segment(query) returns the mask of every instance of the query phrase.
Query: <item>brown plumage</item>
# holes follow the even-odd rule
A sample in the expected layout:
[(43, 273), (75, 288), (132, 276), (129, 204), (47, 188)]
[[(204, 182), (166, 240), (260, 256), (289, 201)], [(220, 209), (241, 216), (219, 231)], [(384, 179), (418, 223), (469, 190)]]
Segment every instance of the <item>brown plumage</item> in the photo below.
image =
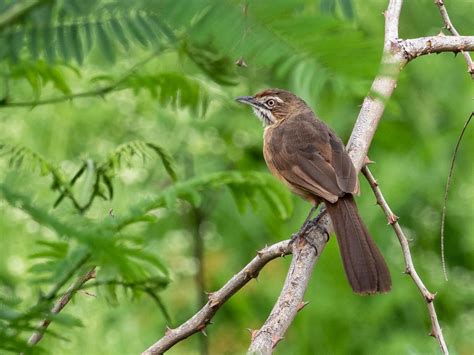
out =
[(269, 89), (251, 97), (241, 97), (236, 100), (251, 105), (255, 113), (263, 122), (265, 126), (263, 151), (265, 160), (271, 172), (282, 181), (294, 192), (316, 205), (321, 202), (325, 202), (335, 230), (347, 278), (354, 292), (361, 294), (370, 294), (389, 291), (391, 287), (390, 274), (384, 259), (359, 216), (353, 194), (358, 194), (359, 188), (357, 174), (341, 140), (325, 123), (318, 119), (304, 101), (288, 91), (277, 89)]

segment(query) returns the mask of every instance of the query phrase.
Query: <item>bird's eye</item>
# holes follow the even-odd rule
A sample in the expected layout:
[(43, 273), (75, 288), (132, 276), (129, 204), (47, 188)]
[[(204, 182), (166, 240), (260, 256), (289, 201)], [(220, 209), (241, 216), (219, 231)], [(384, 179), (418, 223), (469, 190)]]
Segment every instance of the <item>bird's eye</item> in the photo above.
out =
[(266, 101), (266, 104), (269, 105), (267, 106), (271, 108), (274, 107), (275, 103), (275, 100), (271, 99), (270, 99)]

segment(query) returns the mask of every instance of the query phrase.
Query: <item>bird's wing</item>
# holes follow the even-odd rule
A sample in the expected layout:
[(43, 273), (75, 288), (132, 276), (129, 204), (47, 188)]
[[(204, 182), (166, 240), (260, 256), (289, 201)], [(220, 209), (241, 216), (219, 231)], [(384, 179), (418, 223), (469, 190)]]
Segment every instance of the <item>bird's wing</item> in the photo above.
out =
[(334, 202), (346, 192), (354, 193), (357, 189), (357, 176), (351, 161), (340, 139), (321, 121), (316, 119), (311, 111), (289, 118), (272, 128), (267, 145), (268, 154), (275, 168), (280, 175), (291, 184), (304, 191), (329, 201)]

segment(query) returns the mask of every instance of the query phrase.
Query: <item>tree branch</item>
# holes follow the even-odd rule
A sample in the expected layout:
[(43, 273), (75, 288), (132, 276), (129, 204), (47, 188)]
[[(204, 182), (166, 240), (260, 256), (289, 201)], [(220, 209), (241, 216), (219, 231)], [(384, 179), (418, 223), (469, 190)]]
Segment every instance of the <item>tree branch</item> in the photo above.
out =
[[(385, 109), (387, 102), (392, 95), (397, 83), (398, 75), (407, 63), (418, 56), (448, 51), (457, 52), (463, 50), (473, 50), (474, 37), (466, 36), (453, 37), (439, 36), (402, 40), (398, 38), (398, 25), (403, 0), (390, 0), (385, 14), (385, 34), (383, 54), (379, 73), (373, 82), (369, 93), (364, 100), (348, 144), (347, 149), (357, 171), (365, 165), (368, 150), (379, 122)], [(312, 270), (327, 241), (326, 235), (330, 225), (330, 218), (320, 214), (318, 224), (308, 232), (307, 238), (311, 243), (302, 242), (293, 244), (293, 258), (281, 293), (271, 313), (261, 329), (252, 331), (252, 340), (249, 351), (264, 354), (270, 354), (276, 345), (280, 341), (299, 310), (306, 304), (303, 299)], [(167, 331), (164, 337), (143, 353), (145, 354), (155, 354), (163, 352), (181, 340), (205, 327), (221, 305), (244, 285), (250, 278), (242, 280), (245, 270), (258, 260), (258, 256), (243, 270), (236, 275), (219, 291), (210, 295), (210, 300), (200, 311), (180, 327)], [(438, 338), (442, 351), (448, 352), (436, 316), (433, 304), (434, 295), (427, 290), (416, 273), (410, 256), (410, 274), (427, 301), (433, 325), (433, 335)], [(288, 240), (283, 248), (285, 254), (289, 253)], [(258, 267), (259, 271), (269, 261), (266, 261)], [(405, 245), (401, 241), (405, 256)], [(235, 277), (240, 280), (236, 285)], [(230, 286), (231, 290), (225, 291)], [(276, 244), (268, 248), (274, 248)], [(270, 260), (278, 256), (274, 255)]]
[(438, 36), (423, 37), (412, 39), (401, 40), (398, 42), (405, 54), (407, 60), (411, 60), (420, 56), (434, 53), (449, 52), (453, 52), (455, 53), (465, 51), (474, 51), (474, 36), (452, 36), (436, 35)]
[[(92, 267), (88, 272), (78, 278), (66, 291), (55, 303), (51, 309), (51, 314), (57, 314), (66, 306), (76, 293), (82, 286), (85, 283), (89, 280), (95, 277), (95, 267)], [(45, 332), (52, 321), (52, 318), (46, 318), (42, 320), (35, 331), (28, 340), (28, 344), (30, 347), (36, 345), (42, 338)]]
[[(393, 45), (398, 35), (398, 24), (402, 0), (391, 0), (384, 14), (386, 19), (385, 34), (385, 43), (380, 73), (375, 79), (370, 90), (364, 101), (350, 138), (347, 149), (357, 171), (364, 165), (369, 147), (388, 100), (391, 96), (396, 86), (397, 78), (399, 73), (407, 62), (398, 47)], [(312, 247), (304, 243), (294, 246), (292, 263), (281, 293), (270, 315), (260, 330), (253, 332), (251, 345), (249, 349), (249, 353), (269, 354), (282, 338), (300, 308), (304, 303), (303, 298), (307, 285), (306, 279), (301, 277), (300, 273), (293, 271), (298, 270), (308, 273), (305, 277), (309, 278), (317, 258), (316, 253), (308, 253), (307, 249)], [(330, 219), (326, 216), (321, 218), (315, 228), (308, 234), (308, 238), (316, 247), (320, 256), (327, 240), (321, 240), (321, 231), (327, 232)], [(289, 305), (283, 308), (278, 305)], [(292, 290), (298, 288), (297, 293)]]
[(147, 57), (132, 66), (119, 78), (111, 84), (86, 91), (69, 94), (50, 98), (42, 100), (30, 101), (13, 101), (13, 102), (6, 100), (0, 101), (0, 108), (9, 107), (33, 107), (37, 106), (57, 103), (72, 100), (77, 98), (81, 98), (99, 96), (103, 96), (111, 92), (127, 89), (124, 87), (120, 87), (121, 84), (134, 74), (142, 66), (146, 64), (156, 57), (160, 53), (161, 53), (166, 49), (161, 49), (160, 52), (156, 51)]
[(160, 354), (167, 350), (180, 341), (197, 332), (204, 330), (207, 325), (211, 323), (212, 318), (220, 307), (233, 295), (237, 292), (247, 283), (253, 278), (256, 278), (261, 269), (270, 261), (279, 257), (290, 254), (291, 251), (288, 239), (265, 248), (257, 252), (257, 256), (240, 271), (229, 280), (222, 288), (215, 292), (208, 294), (208, 301), (203, 308), (187, 321), (177, 328), (173, 329), (168, 328), (164, 336), (142, 353), (145, 354)]
[(399, 241), (403, 252), (406, 267), (405, 272), (407, 274), (411, 277), (427, 304), (429, 314), (431, 319), (432, 329), (430, 335), (436, 338), (443, 354), (449, 354), (434, 306), (435, 293), (430, 293), (417, 273), (412, 259), (408, 241), (403, 231), (398, 222), (398, 218), (392, 211), (384, 198), (377, 182), (367, 166), (362, 169), (362, 172), (367, 179), (376, 197), (377, 202), (384, 212), (387, 217), (388, 223), (392, 226)]
[[(438, 8), (442, 17), (445, 27), (453, 36), (460, 36), (459, 32), (456, 29), (452, 23), (449, 16), (446, 8), (444, 4), (444, 0), (435, 0), (435, 4)], [(462, 51), (462, 53), (465, 59), (468, 68), (468, 72), (470, 73), (472, 78), (474, 79), (474, 64), (468, 52)]]
[(303, 298), (312, 274), (313, 267), (321, 254), (328, 240), (327, 228), (331, 220), (324, 213), (316, 227), (312, 229), (308, 235), (311, 239), (311, 243), (307, 243), (304, 239), (300, 238), (299, 243), (295, 243), (293, 250), (293, 258), (282, 291), (269, 316), (260, 330), (251, 330), (252, 341), (248, 351), (250, 353), (267, 354), (271, 352), (283, 337), (296, 315), (307, 303), (303, 301)]

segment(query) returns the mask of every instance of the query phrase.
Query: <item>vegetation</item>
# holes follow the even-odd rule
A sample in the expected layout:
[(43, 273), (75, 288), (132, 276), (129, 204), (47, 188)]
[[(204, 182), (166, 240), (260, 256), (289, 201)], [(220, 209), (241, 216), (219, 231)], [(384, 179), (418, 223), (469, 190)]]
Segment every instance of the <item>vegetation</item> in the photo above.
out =
[[(265, 245), (289, 238), (300, 226), (311, 206), (292, 194), (268, 173), (261, 153), (262, 127), (247, 110), (234, 103), (233, 98), (269, 87), (287, 88), (305, 99), (343, 138), (348, 138), (361, 104), (377, 71), (382, 50), (384, 2), (374, 0), (216, 1), (73, 0), (27, 1), (0, 0), (0, 282), (0, 353), (38, 352), (78, 354), (139, 353), (163, 335), (166, 325), (177, 326), (194, 314), (207, 299), (204, 292), (218, 289)], [(448, 53), (416, 59), (402, 74), (394, 97), (390, 100), (370, 150), (370, 158), (376, 162), (372, 170), (410, 239), (417, 269), (430, 289), (437, 292), (437, 312), (451, 352), (468, 355), (474, 347), (474, 276), (474, 230), (473, 225), (474, 171), (470, 152), (474, 150), (473, 130), (468, 127), (458, 152), (447, 205), (445, 244), (449, 282), (444, 281), (440, 259), (440, 228), (446, 182), (457, 137), (472, 110), (472, 83), (462, 58)], [(438, 345), (427, 336), (431, 323), (414, 285), (403, 275), (404, 265), (400, 248), (366, 181), (361, 177), (360, 211), (385, 256), (393, 275), (393, 292), (384, 296), (360, 297), (353, 294), (344, 276), (336, 244), (331, 240), (315, 270), (306, 297), (310, 304), (299, 314), (278, 348), (281, 353), (309, 354), (316, 353), (434, 353)], [(280, 292), (290, 258), (273, 261), (218, 312), (206, 338), (199, 333), (174, 347), (169, 353), (243, 353), (251, 339), (246, 329), (260, 328)], [(443, 23), (433, 2), (406, 2), (401, 19), (400, 30), (406, 38), (440, 33)], [(76, 279), (96, 266), (96, 277), (83, 285), (61, 314), (50, 314), (51, 306)], [(450, 14), (460, 33), (469, 31), (473, 5), (465, 0), (451, 4)], [(53, 319), (42, 341), (30, 349), (26, 343), (40, 320)]]

